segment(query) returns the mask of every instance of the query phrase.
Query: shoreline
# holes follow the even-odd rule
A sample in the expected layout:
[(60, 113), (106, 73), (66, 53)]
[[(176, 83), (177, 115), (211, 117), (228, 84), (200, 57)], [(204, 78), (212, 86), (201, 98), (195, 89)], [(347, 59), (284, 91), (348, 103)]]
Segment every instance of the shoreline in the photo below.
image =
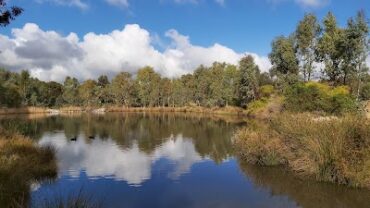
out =
[(210, 114), (229, 115), (244, 116), (248, 116), (248, 112), (244, 109), (239, 107), (230, 106), (224, 107), (215, 107), (211, 108), (195, 106), (177, 107), (124, 107), (114, 106), (92, 107), (85, 107), (71, 106), (69, 107), (54, 108), (36, 107), (31, 107), (9, 108), (0, 108), (0, 115), (28, 114), (51, 114), (51, 115), (75, 113), (93, 113), (97, 114), (101, 113), (118, 112), (164, 112), (168, 113), (172, 112), (177, 113), (193, 113)]

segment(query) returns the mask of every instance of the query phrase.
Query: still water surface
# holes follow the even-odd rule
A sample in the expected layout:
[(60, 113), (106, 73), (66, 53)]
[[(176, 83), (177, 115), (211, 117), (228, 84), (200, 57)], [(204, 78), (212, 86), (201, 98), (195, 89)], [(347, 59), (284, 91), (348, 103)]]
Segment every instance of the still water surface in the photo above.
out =
[[(245, 124), (236, 118), (208, 118), (187, 114), (107, 114), (97, 115), (57, 116), (31, 119), (19, 118), (11, 118), (20, 128), (40, 145), (50, 145), (56, 148), (58, 164), (58, 177), (51, 181), (37, 183), (31, 187), (30, 202), (34, 207), (46, 200), (52, 200), (57, 197), (65, 199), (81, 192), (104, 207), (114, 208), (129, 207), (127, 208), (186, 207), (202, 208), (207, 207), (345, 207), (370, 207), (370, 192), (366, 190), (352, 189), (297, 178), (280, 168), (263, 168), (245, 164), (234, 155), (231, 136), (235, 130)], [(76, 142), (70, 139), (76, 137)]]

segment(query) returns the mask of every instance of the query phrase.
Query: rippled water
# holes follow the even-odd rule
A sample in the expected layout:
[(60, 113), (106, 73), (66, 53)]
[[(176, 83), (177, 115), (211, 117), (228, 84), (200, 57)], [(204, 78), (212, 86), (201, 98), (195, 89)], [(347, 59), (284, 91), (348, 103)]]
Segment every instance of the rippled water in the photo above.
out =
[[(263, 168), (245, 164), (234, 156), (231, 138), (234, 131), (239, 127), (246, 124), (235, 118), (207, 118), (190, 114), (108, 114), (102, 115), (57, 116), (28, 119), (24, 118), (3, 119), (2, 123), (11, 121), (11, 125), (15, 125), (26, 134), (31, 136), (40, 145), (50, 145), (56, 148), (58, 164), (58, 176), (55, 180), (34, 184), (31, 188), (30, 203), (36, 208), (45, 201), (56, 199), (66, 199), (80, 193), (104, 207), (152, 207), (293, 207), (370, 207), (370, 192), (366, 190), (352, 189), (297, 178), (280, 168)], [(70, 141), (74, 137), (77, 141)]]

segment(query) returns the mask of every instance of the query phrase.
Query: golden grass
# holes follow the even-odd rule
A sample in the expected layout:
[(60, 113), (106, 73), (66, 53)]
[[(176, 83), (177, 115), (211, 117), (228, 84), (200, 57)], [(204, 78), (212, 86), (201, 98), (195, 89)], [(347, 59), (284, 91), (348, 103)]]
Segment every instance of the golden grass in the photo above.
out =
[(8, 132), (0, 128), (0, 204), (5, 207), (27, 207), (30, 199), (30, 185), (34, 182), (48, 178), (48, 179), (56, 177), (57, 173), (57, 167), (53, 149), (49, 147), (37, 147), (30, 139), (14, 133)]
[(48, 113), (48, 109), (47, 108), (39, 107), (24, 107), (20, 108), (0, 108), (0, 114), (43, 114)]
[(236, 133), (235, 142), (241, 156), (250, 163), (265, 165), (284, 165), (290, 169), (302, 175), (313, 176), (318, 180), (359, 187), (366, 187), (370, 188), (370, 121), (363, 117), (355, 115), (346, 115), (340, 118), (332, 117), (328, 119), (317, 118), (311, 114), (295, 114), (283, 113), (272, 118), (268, 124), (245, 128)]
[(246, 114), (252, 117), (260, 119), (265, 119), (269, 118), (273, 115), (281, 112), (282, 110), (283, 102), (284, 98), (280, 96), (274, 95), (270, 96), (272, 97), (267, 98), (263, 98), (259, 100), (254, 101), (249, 104), (246, 110)]

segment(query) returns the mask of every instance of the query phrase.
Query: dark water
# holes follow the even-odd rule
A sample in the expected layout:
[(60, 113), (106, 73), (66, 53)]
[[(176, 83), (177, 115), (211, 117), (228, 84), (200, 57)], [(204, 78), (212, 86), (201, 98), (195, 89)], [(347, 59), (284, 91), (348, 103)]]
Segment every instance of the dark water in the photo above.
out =
[[(206, 118), (192, 115), (156, 114), (108, 114), (100, 115), (59, 116), (29, 119), (22, 118), (2, 119), (2, 125), (20, 130), (34, 139), (40, 145), (51, 145), (57, 149), (58, 169), (58, 178), (48, 181), (34, 183), (30, 188), (30, 204), (34, 207), (38, 207), (46, 201), (65, 200), (81, 193), (90, 200), (98, 203), (103, 207), (115, 208), (126, 207), (134, 208), (179, 207), (313, 207), (370, 207), (370, 192), (366, 190), (354, 189), (297, 178), (280, 168), (263, 168), (245, 164), (234, 156), (231, 138), (234, 131), (244, 124), (233, 118)], [(77, 141), (70, 141), (74, 136)]]

